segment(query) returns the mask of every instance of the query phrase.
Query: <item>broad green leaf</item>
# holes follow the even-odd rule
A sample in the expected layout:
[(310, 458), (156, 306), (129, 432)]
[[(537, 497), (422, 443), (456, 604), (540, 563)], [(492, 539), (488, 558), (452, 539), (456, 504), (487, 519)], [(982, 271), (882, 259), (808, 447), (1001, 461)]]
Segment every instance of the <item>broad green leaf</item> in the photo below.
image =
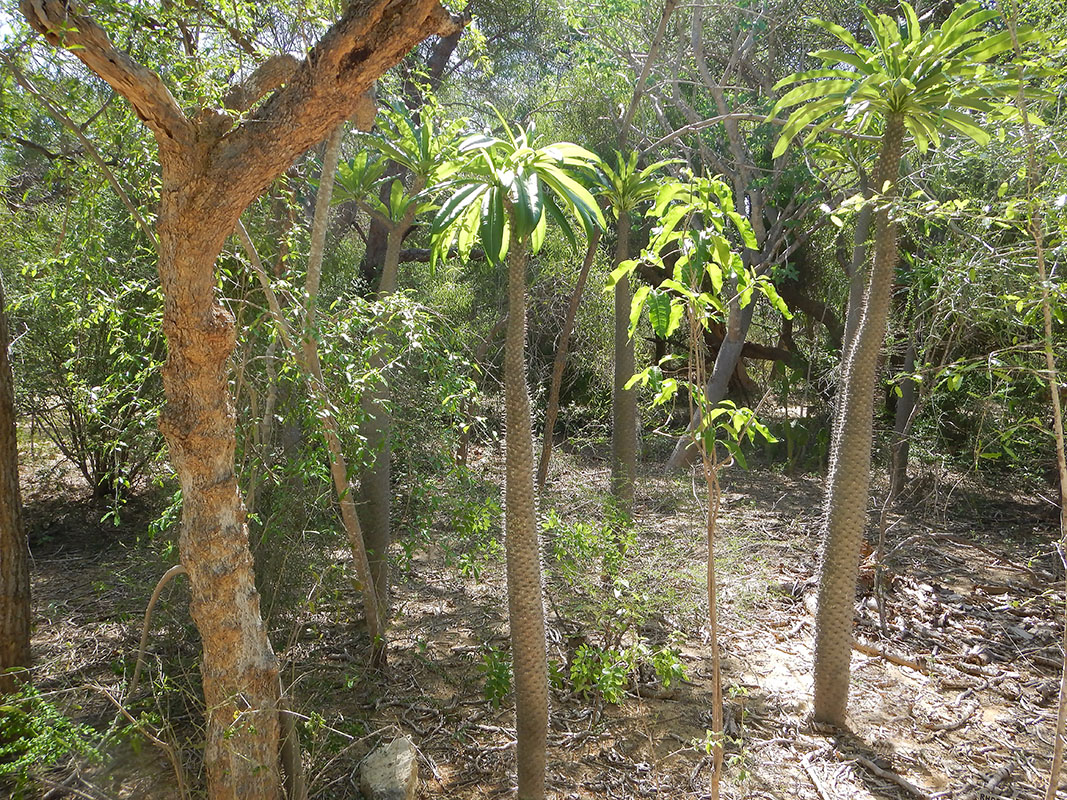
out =
[(479, 234), (488, 260), (493, 264), (501, 264), (507, 252), (507, 243), (506, 230), (507, 217), (503, 201), (503, 194), (499, 188), (493, 188), (488, 192), (483, 201)]
[[(639, 287), (632, 297), (631, 304), (629, 327), (631, 338), (637, 327), (647, 299), (651, 291), (651, 287), (646, 284)], [(614, 277), (615, 272), (611, 273)], [(621, 279), (622, 275), (616, 280)]]
[(454, 193), (438, 212), (431, 225), (431, 234), (437, 234), (448, 228), (470, 204), (481, 197), (489, 188), (483, 184), (477, 183), (472, 183), (463, 186)]
[(680, 302), (675, 302), (671, 304), (669, 324), (665, 338), (669, 338), (679, 327), (683, 319), (685, 311), (685, 306)]
[(632, 259), (622, 262), (610, 273), (604, 290), (608, 291), (612, 290), (618, 281), (625, 277), (627, 277), (633, 273), (638, 263), (637, 259)]
[(656, 335), (661, 338), (668, 338), (671, 319), (671, 302), (670, 297), (667, 293), (656, 290), (649, 294), (646, 303), (652, 328)]

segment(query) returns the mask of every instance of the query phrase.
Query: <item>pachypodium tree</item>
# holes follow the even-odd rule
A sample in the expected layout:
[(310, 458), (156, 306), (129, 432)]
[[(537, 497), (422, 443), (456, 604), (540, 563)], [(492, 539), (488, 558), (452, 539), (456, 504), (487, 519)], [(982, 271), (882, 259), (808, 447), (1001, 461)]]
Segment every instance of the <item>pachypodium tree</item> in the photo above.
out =
[(503, 136), (477, 135), (467, 138), (459, 147), (461, 163), (457, 176), (447, 185), (454, 191), (435, 217), (432, 228), (435, 259), (457, 244), (461, 258), (467, 257), (475, 241), (480, 241), (490, 263), (508, 268), (508, 316), (505, 349), (505, 541), (508, 606), (515, 680), (518, 793), (519, 800), (543, 800), (548, 720), (548, 682), (541, 563), (534, 481), (534, 463), (529, 394), (526, 379), (526, 272), (529, 256), (541, 248), (551, 219), (574, 247), (576, 239), (568, 215), (574, 216), (589, 237), (604, 219), (591, 194), (575, 179), (573, 172), (595, 166), (600, 159), (581, 147), (567, 142), (538, 147), (533, 142), (533, 130), (510, 126), (501, 118)]
[[(637, 396), (630, 383), (635, 371), (634, 339), (628, 333), (632, 296), (629, 274), (623, 274), (614, 282), (614, 369), (612, 415), (611, 493), (625, 516), (632, 516), (638, 451)], [(614, 167), (603, 162), (594, 177), (595, 193), (605, 201), (612, 217), (616, 220), (617, 237), (613, 269), (630, 259), (631, 214), (643, 203), (655, 197), (660, 185), (658, 170), (678, 160), (660, 161), (640, 169), (636, 151), (626, 156), (616, 151)]]
[[(456, 166), (454, 158), (460, 122), (439, 125), (432, 106), (424, 106), (417, 121), (402, 105), (395, 104), (379, 112), (376, 132), (365, 139), (370, 148), (339, 168), (334, 195), (335, 202), (355, 201), (387, 230), (386, 249), (377, 296), (383, 300), (397, 291), (402, 244), (419, 215), (433, 207), (423, 190), (449, 177)], [(361, 433), (374, 460), (361, 474), (357, 506), (380, 611), (386, 613), (389, 595), (388, 549), (391, 541), (390, 515), (391, 503), (391, 425), (389, 376), (384, 373), (385, 357), (373, 359), (370, 367), (379, 374), (378, 389), (365, 392), (361, 399), (365, 422), (361, 427)], [(380, 183), (390, 179), (386, 161), (403, 168), (408, 177), (408, 185), (399, 176), (391, 179), (386, 202), (379, 197)]]
[[(814, 667), (814, 716), (817, 721), (844, 726), (847, 706), (855, 589), (868, 502), (875, 389), (879, 354), (886, 332), (898, 253), (893, 207), (899, 180), (902, 153), (909, 139), (921, 152), (938, 145), (946, 128), (984, 145), (990, 137), (973, 113), (1012, 115), (1012, 108), (1004, 103), (1015, 95), (1020, 83), (985, 63), (1013, 49), (1011, 33), (993, 29), (998, 14), (973, 1), (958, 5), (941, 25), (923, 30), (914, 8), (902, 2), (900, 20), (862, 8), (872, 44), (866, 48), (845, 28), (820, 20), (812, 21), (842, 41), (847, 49), (813, 52), (828, 68), (790, 75), (777, 86), (796, 85), (780, 98), (771, 115), (793, 107), (773, 154), (783, 154), (793, 139), (806, 130), (808, 141), (830, 126), (851, 127), (880, 134), (880, 151), (874, 177), (874, 260), (856, 333), (843, 354), (841, 388), (832, 444), (823, 528)], [(1034, 32), (1020, 32), (1023, 42), (1033, 38)]]
[[(670, 181), (661, 187), (648, 214), (660, 223), (641, 259), (671, 274), (658, 287), (642, 286), (633, 297), (628, 332), (632, 338), (644, 311), (656, 336), (667, 339), (685, 325), (689, 344), (688, 364), (684, 379), (665, 377), (661, 364), (651, 366), (627, 380), (628, 390), (638, 384), (652, 390), (654, 406), (673, 402), (680, 387), (687, 391), (692, 419), (699, 420), (689, 433), (700, 457), (707, 493), (707, 594), (712, 682), (712, 749), (713, 763), (711, 797), (718, 799), (723, 765), (723, 718), (715, 556), (716, 532), (720, 503), (719, 471), (733, 459), (744, 465), (742, 442), (759, 434), (767, 441), (775, 441), (766, 427), (758, 422), (752, 409), (740, 408), (729, 401), (714, 402), (705, 392), (707, 354), (704, 337), (710, 328), (725, 321), (733, 299), (743, 307), (754, 302), (756, 292), (764, 293), (783, 314), (790, 314), (768, 277), (755, 274), (734, 249), (733, 240), (754, 248), (756, 238), (748, 221), (734, 210), (732, 191), (722, 180), (692, 177), (684, 181)], [(635, 270), (638, 260), (625, 261), (611, 274), (610, 283), (620, 281)], [(672, 270), (667, 271), (664, 256), (676, 256)], [(738, 297), (728, 297), (734, 288)]]

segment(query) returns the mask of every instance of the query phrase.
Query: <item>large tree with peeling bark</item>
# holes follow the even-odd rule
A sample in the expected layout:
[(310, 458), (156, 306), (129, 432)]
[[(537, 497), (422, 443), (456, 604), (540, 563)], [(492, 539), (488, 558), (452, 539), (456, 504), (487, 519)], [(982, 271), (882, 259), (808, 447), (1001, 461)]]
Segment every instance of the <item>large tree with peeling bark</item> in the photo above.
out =
[(128, 101), (156, 138), (162, 172), (161, 196), (157, 226), (159, 274), (165, 298), (164, 327), (169, 353), (163, 376), (167, 404), (160, 422), (184, 495), (180, 548), (191, 586), (191, 614), (203, 640), (202, 678), (208, 718), (205, 760), (210, 798), (254, 797), (263, 800), (280, 798), (278, 663), (267, 636), (254, 583), (244, 507), (234, 471), (235, 429), (227, 363), (235, 342), (234, 319), (217, 298), (215, 260), (246, 206), (298, 156), (354, 112), (362, 94), (413, 46), (431, 33), (454, 33), (454, 23), (436, 0), (361, 0), (351, 4), (302, 61), (288, 55), (273, 56), (224, 97), (225, 108), (182, 109), (159, 74), (115, 46), (107, 32), (84, 7), (61, 0), (22, 0), (20, 7), (29, 24), (55, 46), (67, 49)]

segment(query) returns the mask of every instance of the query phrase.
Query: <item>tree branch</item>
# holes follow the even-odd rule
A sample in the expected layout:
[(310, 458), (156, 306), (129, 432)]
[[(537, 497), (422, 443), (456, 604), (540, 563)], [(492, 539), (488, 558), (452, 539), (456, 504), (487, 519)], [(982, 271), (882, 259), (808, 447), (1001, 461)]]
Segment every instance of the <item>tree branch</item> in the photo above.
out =
[[(731, 120), (761, 122), (783, 126), (787, 123), (787, 118), (772, 118), (768, 119), (765, 115), (741, 112), (717, 115), (717, 116), (691, 123), (668, 134), (651, 144), (642, 151), (643, 156), (661, 146), (691, 133), (697, 132), (719, 123)], [(854, 139), (864, 141), (880, 141), (880, 137), (862, 134), (844, 129), (834, 128), (826, 128), (828, 132)]]
[(223, 104), (227, 108), (242, 112), (246, 111), (262, 97), (284, 85), (296, 71), (301, 64), (294, 56), (283, 54), (270, 57), (256, 68), (247, 79), (231, 88), (223, 98)]
[(209, 178), (225, 182), (229, 198), (236, 197), (243, 207), (302, 152), (322, 141), (333, 128), (356, 112), (361, 102), (360, 96), (369, 89), (376, 78), (398, 62), (416, 44), (431, 34), (449, 35), (455, 31), (456, 24), (436, 0), (355, 0), (301, 63), (284, 88), (269, 99), (241, 125), (222, 138), (212, 153)]
[(0, 51), (0, 59), (11, 71), (17, 83), (40, 103), (51, 116), (73, 133), (83, 146), (87, 155), (98, 167), (121, 201), (152, 244), (158, 252), (158, 240), (153, 230), (147, 223), (93, 143), (76, 123), (39, 91), (7, 55)]
[(72, 4), (62, 0), (20, 0), (20, 10), (30, 25), (45, 37), (50, 44), (68, 49), (117, 92), (127, 99), (140, 119), (144, 121), (155, 135), (162, 151), (191, 147), (195, 144), (195, 129), (161, 79), (156, 73), (133, 60), (129, 55), (114, 46), (105, 30), (91, 18), (75, 11)]

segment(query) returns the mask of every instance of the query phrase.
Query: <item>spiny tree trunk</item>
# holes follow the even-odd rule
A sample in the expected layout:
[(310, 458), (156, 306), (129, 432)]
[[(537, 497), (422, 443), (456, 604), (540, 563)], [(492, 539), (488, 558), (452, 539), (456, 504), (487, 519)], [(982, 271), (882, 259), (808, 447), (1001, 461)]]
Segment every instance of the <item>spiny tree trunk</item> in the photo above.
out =
[(553, 366), (553, 370), (547, 403), (543, 444), (537, 472), (537, 484), (539, 491), (543, 491), (553, 448), (553, 435), (559, 409), (559, 400), (563, 375), (566, 364), (570, 341), (577, 312), (580, 305), (588, 273), (594, 260), (602, 232), (597, 228), (589, 241), (586, 254), (569, 303), (566, 317), (561, 331)]
[(13, 691), (16, 678), (26, 680), (27, 676), (22, 671), (30, 665), (30, 591), (27, 542), (23, 525), (19, 483), (18, 460), (14, 402), (13, 377), (8, 351), (10, 339), (6, 321), (4, 288), (0, 279), (0, 694)]
[[(817, 721), (844, 727), (849, 687), (856, 583), (868, 501), (874, 404), (878, 358), (886, 332), (897, 259), (896, 227), (884, 205), (875, 216), (875, 259), (865, 303), (856, 333), (845, 355), (842, 370), (842, 397), (838, 408), (828, 481), (816, 623), (814, 678), (814, 716)], [(904, 130), (902, 117), (890, 114), (882, 140), (876, 183), (880, 187), (888, 179), (887, 200), (895, 195)]]
[(207, 712), (205, 759), (208, 796), (213, 800), (235, 800), (240, 797), (274, 800), (281, 797), (278, 664), (267, 636), (254, 583), (245, 511), (234, 470), (235, 426), (227, 363), (235, 345), (234, 319), (216, 299), (215, 260), (246, 206), (299, 155), (354, 112), (362, 95), (378, 77), (431, 32), (452, 32), (451, 20), (435, 0), (355, 0), (301, 63), (289, 55), (270, 58), (225, 97), (228, 108), (245, 113), (266, 93), (274, 94), (241, 121), (221, 110), (203, 109), (193, 117), (187, 116), (158, 75), (114, 46), (105, 30), (78, 6), (59, 0), (21, 0), (20, 11), (51, 45), (66, 47), (128, 101), (156, 138), (163, 172), (158, 223), (158, 266), (164, 299), (163, 331), (169, 348), (163, 376), (166, 403), (160, 422), (184, 496), (179, 551), (190, 580), (192, 617), (203, 639), (201, 674)]
[[(374, 460), (361, 476), (357, 500), (357, 506), (376, 594), (379, 611), (384, 619), (388, 608), (390, 589), (390, 576), (388, 549), (391, 543), (391, 434), (392, 418), (389, 406), (391, 398), (387, 374), (381, 386), (363, 393), (361, 404), (366, 420), (360, 429), (367, 447), (374, 455)], [(389, 230), (380, 283), (377, 294), (380, 300), (396, 293), (401, 250), (405, 236), (414, 221), (414, 208)], [(387, 364), (381, 352), (374, 354), (369, 365), (372, 370), (383, 371)], [(418, 180), (412, 188), (412, 194), (422, 190), (424, 183)], [(384, 337), (389, 333), (379, 328), (378, 337)]]
[(548, 720), (548, 680), (539, 537), (535, 501), (530, 400), (526, 381), (525, 360), (526, 329), (525, 288), (526, 255), (524, 242), (513, 242), (508, 257), (508, 318), (505, 351), (505, 421), (506, 425), (505, 482), (505, 534), (507, 587), (515, 685), (518, 790), (518, 800), (543, 800)]
[[(612, 458), (611, 491), (620, 511), (629, 516), (633, 514), (634, 490), (637, 456), (637, 390), (625, 388), (635, 372), (635, 353), (633, 340), (629, 335), (631, 300), (629, 277), (625, 276), (616, 283), (614, 294), (614, 380), (612, 414)], [(618, 236), (614, 264), (615, 268), (629, 257), (630, 221), (628, 212), (624, 211), (619, 214), (617, 229)]]

